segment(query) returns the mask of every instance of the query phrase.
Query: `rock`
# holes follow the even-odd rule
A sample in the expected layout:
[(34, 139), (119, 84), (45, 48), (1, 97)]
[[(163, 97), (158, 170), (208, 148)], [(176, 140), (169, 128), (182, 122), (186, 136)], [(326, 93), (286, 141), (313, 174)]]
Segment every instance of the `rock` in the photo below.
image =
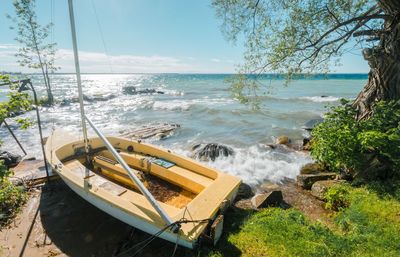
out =
[(19, 155), (10, 153), (11, 152), (4, 151), (0, 153), (0, 160), (2, 160), (5, 166), (9, 168), (11, 167), (15, 167), (21, 160), (23, 158)]
[(316, 126), (322, 122), (323, 122), (323, 118), (318, 118), (316, 119), (312, 119), (305, 123), (303, 127), (302, 128), (308, 131), (310, 131)]
[(322, 181), (318, 181), (313, 184), (311, 188), (311, 194), (317, 198), (321, 200), (323, 200), (326, 192), (327, 192), (328, 189), (337, 184), (343, 183), (345, 181), (343, 180), (324, 180)]
[(249, 209), (253, 209), (252, 202), (251, 204), (251, 199), (242, 199), (234, 203), (234, 206), (240, 209), (248, 210)]
[(245, 183), (241, 183), (239, 187), (237, 195), (235, 201), (238, 201), (244, 199), (248, 199), (254, 196), (255, 195), (252, 189), (249, 185)]
[(264, 208), (270, 206), (277, 206), (283, 203), (283, 196), (281, 191), (277, 190), (267, 193), (259, 194), (258, 194), (254, 196), (251, 200), (252, 206), (257, 209), (262, 208)]
[(276, 139), (275, 143), (278, 144), (284, 144), (284, 145), (289, 143), (290, 141), (288, 137), (286, 136), (280, 136)]
[(260, 189), (264, 192), (270, 192), (276, 190), (278, 190), (280, 186), (271, 182), (264, 182), (260, 187)]
[(116, 97), (117, 96), (113, 94), (110, 94), (106, 95), (92, 95), (94, 96), (83, 95), (83, 99), (88, 102), (103, 101), (107, 101), (112, 99)]
[(303, 166), (302, 166), (300, 170), (300, 174), (312, 174), (323, 173), (328, 172), (325, 167), (321, 164), (317, 163), (308, 163)]
[(221, 156), (227, 157), (233, 155), (235, 151), (231, 148), (227, 146), (220, 144), (214, 143), (210, 143), (208, 144), (207, 144), (202, 147), (199, 146), (201, 145), (196, 145), (191, 149), (195, 149), (195, 151), (192, 157), (206, 161), (215, 161), (215, 159)]
[(336, 178), (337, 174), (335, 173), (319, 173), (315, 174), (301, 174), (297, 176), (297, 184), (303, 188), (306, 189), (311, 189), (312, 186), (315, 182), (323, 180), (332, 180)]
[(311, 150), (311, 138), (304, 138), (303, 141), (302, 150), (309, 151)]
[(155, 90), (156, 89), (149, 89), (137, 90), (135, 86), (127, 86), (122, 89), (123, 93), (129, 95), (146, 94), (164, 94), (164, 92)]

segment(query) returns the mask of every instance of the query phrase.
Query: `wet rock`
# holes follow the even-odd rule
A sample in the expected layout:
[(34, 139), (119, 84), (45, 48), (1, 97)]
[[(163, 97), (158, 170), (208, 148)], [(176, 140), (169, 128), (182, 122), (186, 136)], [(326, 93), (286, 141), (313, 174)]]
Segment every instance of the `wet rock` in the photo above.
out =
[(147, 89), (137, 90), (135, 86), (128, 86), (124, 87), (123, 90), (122, 90), (124, 94), (129, 95), (146, 94), (164, 94), (164, 92), (162, 91), (158, 91), (154, 89)]
[(302, 166), (300, 170), (300, 174), (316, 174), (321, 173), (328, 172), (325, 166), (319, 163), (308, 163), (303, 166)]
[(332, 180), (336, 178), (337, 174), (335, 173), (318, 173), (314, 174), (301, 174), (297, 176), (297, 184), (303, 188), (306, 189), (311, 189), (312, 186), (315, 182), (323, 180)]
[(302, 149), (306, 151), (310, 151), (311, 149), (311, 138), (304, 138), (303, 140)]
[(303, 127), (302, 128), (308, 131), (310, 131), (316, 126), (322, 122), (323, 122), (323, 118), (318, 118), (316, 119), (312, 119), (305, 123)]
[(251, 199), (242, 199), (234, 203), (234, 206), (240, 209), (248, 210), (249, 209), (254, 209), (251, 202)]
[(113, 94), (109, 94), (107, 95), (92, 95), (94, 96), (83, 95), (83, 99), (88, 102), (106, 101), (110, 100), (116, 97), (117, 96)]
[(321, 200), (323, 200), (326, 192), (333, 186), (344, 182), (344, 180), (321, 180), (323, 181), (318, 181), (313, 184), (311, 188), (311, 194), (317, 198)]
[(281, 191), (277, 190), (267, 193), (259, 194), (258, 194), (254, 196), (251, 200), (252, 206), (257, 209), (272, 206), (279, 206), (282, 202), (283, 204), (283, 196)]
[(275, 144), (281, 144), (285, 145), (289, 143), (290, 141), (290, 139), (286, 136), (280, 136), (275, 140)]
[[(117, 95), (113, 94), (102, 95), (98, 94), (99, 95), (83, 95), (83, 100), (87, 102), (91, 102), (106, 101), (113, 99), (117, 97)], [(73, 97), (71, 98), (66, 98), (62, 100), (59, 102), (60, 106), (67, 106), (73, 103), (77, 103), (79, 102), (79, 98), (77, 97)]]
[(2, 151), (1, 153), (0, 151), (0, 160), (2, 160), (4, 165), (9, 168), (11, 167), (15, 167), (20, 162), (22, 158), (20, 155), (14, 154), (11, 153), (6, 151)]
[(204, 146), (200, 144), (193, 146), (192, 148), (195, 152), (194, 151), (193, 157), (201, 160), (208, 161), (208, 160), (215, 161), (215, 159), (221, 156), (227, 157), (232, 155), (234, 154), (234, 150), (230, 147), (221, 144), (215, 143), (208, 143), (210, 144), (205, 144)]
[(260, 189), (261, 190), (264, 192), (269, 192), (277, 190), (281, 187), (280, 186), (274, 183), (270, 182), (263, 182), (265, 183), (261, 184)]
[(237, 195), (235, 201), (238, 201), (244, 199), (248, 199), (254, 196), (255, 195), (252, 188), (247, 184), (245, 183), (241, 183), (239, 187)]

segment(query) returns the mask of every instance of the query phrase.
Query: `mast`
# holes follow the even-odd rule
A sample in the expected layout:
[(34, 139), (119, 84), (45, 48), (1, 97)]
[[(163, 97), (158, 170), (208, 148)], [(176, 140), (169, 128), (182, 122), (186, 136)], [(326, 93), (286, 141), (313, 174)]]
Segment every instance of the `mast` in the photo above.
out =
[(73, 6), (73, 0), (68, 0), (69, 8), (69, 12), (71, 29), (73, 48), (75, 65), (78, 90), (79, 98), (80, 110), (82, 129), (85, 146), (85, 150), (87, 155), (89, 152), (88, 140), (86, 123), (85, 118), (85, 113), (83, 101), (83, 95), (81, 81), (80, 69), (78, 52), (77, 45), (76, 35), (75, 24)]
[[(86, 119), (90, 126), (94, 129), (96, 133), (103, 142), (107, 148), (127, 172), (132, 181), (137, 185), (142, 193), (145, 197), (168, 226), (172, 229), (174, 233), (178, 232), (180, 228), (180, 224), (174, 222), (168, 215), (163, 208), (159, 205), (157, 201), (154, 197), (137, 177), (132, 172), (130, 168), (108, 140), (96, 127), (91, 121), (85, 114), (83, 102), (83, 97), (80, 73), (79, 59), (78, 54), (76, 38), (76, 34), (72, 0), (68, 0), (69, 6), (69, 11), (71, 28), (73, 45), (76, 72), (79, 96), (80, 109), (82, 125), (82, 129), (84, 138), (86, 155), (87, 160), (89, 163), (89, 149), (87, 136)], [(85, 169), (85, 176), (84, 185), (86, 189), (90, 189), (87, 178), (89, 177), (89, 169)]]

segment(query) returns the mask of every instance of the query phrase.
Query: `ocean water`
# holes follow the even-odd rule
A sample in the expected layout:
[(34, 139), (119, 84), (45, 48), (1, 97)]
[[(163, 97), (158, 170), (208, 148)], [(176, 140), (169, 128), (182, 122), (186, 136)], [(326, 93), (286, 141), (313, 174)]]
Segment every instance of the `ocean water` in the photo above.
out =
[[(162, 140), (154, 138), (147, 141), (190, 157), (192, 146), (199, 143), (223, 143), (235, 149), (235, 155), (218, 159), (214, 162), (207, 162), (210, 166), (240, 177), (249, 184), (256, 185), (266, 181), (278, 182), (285, 178), (295, 178), (299, 171), (300, 166), (310, 161), (310, 157), (306, 153), (277, 151), (265, 146), (274, 141), (277, 136), (286, 135), (293, 140), (301, 140), (307, 133), (301, 128), (308, 120), (322, 117), (328, 106), (338, 104), (339, 98), (354, 99), (367, 81), (367, 76), (360, 74), (343, 75), (337, 74), (324, 77), (298, 79), (285, 86), (282, 79), (265, 76), (261, 81), (268, 93), (262, 96), (262, 101), (259, 110), (254, 110), (233, 99), (226, 79), (231, 75), (143, 74), (83, 74), (82, 81), (84, 94), (94, 101), (84, 101), (87, 114), (104, 134), (116, 135), (123, 131), (153, 122), (177, 123), (182, 126), (172, 135)], [(79, 104), (73, 101), (68, 104), (40, 108), (44, 136), (50, 135), (52, 129), (60, 127), (72, 133), (81, 134), (79, 110)], [(76, 76), (72, 74), (59, 74), (51, 76), (55, 98), (60, 101), (77, 98)], [(35, 125), (25, 131), (16, 130), (16, 134), (30, 155), (41, 156), (37, 126)], [(0, 137), (4, 142), (3, 149), (17, 153), (21, 153), (6, 129), (1, 126)], [(137, 90), (152, 89), (164, 92), (164, 94), (146, 94), (130, 95), (124, 94), (123, 87), (134, 86)], [(40, 76), (32, 75), (33, 83), (40, 95), (44, 95)], [(7, 89), (0, 88), (0, 101), (6, 99)], [(35, 119), (35, 112), (31, 111), (23, 116)], [(89, 133), (94, 135), (93, 131), (89, 129)]]

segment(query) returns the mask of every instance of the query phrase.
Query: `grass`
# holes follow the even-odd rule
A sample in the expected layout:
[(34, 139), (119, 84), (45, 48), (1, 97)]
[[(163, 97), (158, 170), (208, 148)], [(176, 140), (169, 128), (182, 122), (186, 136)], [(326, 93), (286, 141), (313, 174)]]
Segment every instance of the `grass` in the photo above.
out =
[[(243, 211), (242, 216), (228, 217), (226, 229), (227, 234), (218, 245), (217, 249), (202, 252), (201, 256), (223, 257), (232, 256), (400, 256), (400, 203), (397, 198), (390, 195), (382, 196), (375, 191), (366, 187), (356, 188), (346, 185), (339, 185), (340, 189), (335, 188), (348, 202), (347, 207), (339, 208), (333, 218), (334, 226), (329, 228), (320, 222), (312, 221), (307, 218), (300, 212), (294, 209), (285, 210), (277, 208), (269, 208), (256, 213)], [(232, 227), (232, 223), (238, 225)]]

